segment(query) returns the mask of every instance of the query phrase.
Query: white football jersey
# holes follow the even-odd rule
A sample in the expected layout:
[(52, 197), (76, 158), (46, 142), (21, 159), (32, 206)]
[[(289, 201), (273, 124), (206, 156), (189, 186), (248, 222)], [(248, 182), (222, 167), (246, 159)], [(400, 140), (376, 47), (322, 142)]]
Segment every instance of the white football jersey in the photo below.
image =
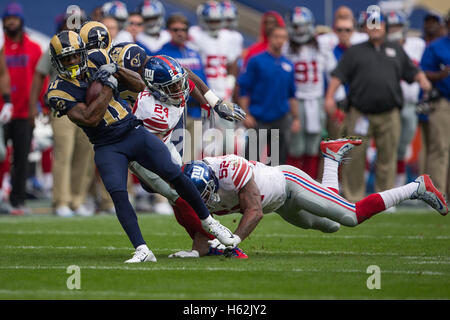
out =
[(229, 35), (228, 37), (230, 38), (229, 43), (231, 53), (230, 55), (231, 61), (234, 61), (240, 57), (241, 57), (243, 49), (243, 43), (244, 39), (242, 35), (239, 31), (235, 30), (225, 30)]
[(223, 214), (236, 212), (240, 212), (239, 199), (239, 192), (248, 182), (253, 177), (261, 195), (262, 208), (264, 213), (271, 213), (283, 205), (286, 199), (286, 184), (284, 176), (280, 170), (276, 167), (271, 167), (255, 161), (249, 161), (236, 155), (227, 155), (216, 157), (207, 157), (202, 159), (211, 166), (219, 181), (218, 195), (220, 196), (220, 201), (215, 207), (209, 211), (214, 214)]
[[(420, 38), (416, 37), (407, 37), (404, 44), (403, 43), (403, 48), (406, 53), (416, 66), (419, 66), (426, 45), (424, 40)], [(401, 82), (401, 86), (405, 103), (418, 103), (420, 88), (419, 84), (416, 82), (409, 84), (403, 80)]]
[(156, 99), (147, 88), (139, 94), (133, 108), (134, 115), (139, 119), (143, 121), (143, 125), (152, 133), (162, 135), (163, 142), (167, 145), (170, 143), (173, 130), (183, 115), (184, 110), (184, 106), (180, 107), (176, 107), (162, 102)]
[(217, 38), (212, 37), (198, 26), (194, 26), (189, 29), (190, 46), (199, 52), (202, 58), (202, 61), (204, 68), (208, 86), (212, 89), (219, 98), (231, 98), (226, 96), (229, 91), (227, 87), (226, 76), (227, 78), (227, 65), (233, 62), (236, 54), (231, 48), (231, 42), (230, 33), (226, 30), (220, 30), (219, 34)]
[(337, 63), (333, 53), (329, 50), (323, 49), (319, 49), (312, 45), (304, 45), (296, 52), (292, 52), (289, 47), (286, 47), (285, 55), (292, 61), (295, 69), (296, 95), (297, 99), (316, 99), (324, 96), (324, 75), (328, 76), (335, 67)]
[(143, 32), (137, 35), (136, 40), (140, 42), (145, 46), (153, 53), (155, 53), (159, 51), (167, 42), (171, 41), (171, 37), (170, 33), (166, 30), (161, 30), (159, 36), (160, 37), (156, 37), (150, 36), (144, 33)]

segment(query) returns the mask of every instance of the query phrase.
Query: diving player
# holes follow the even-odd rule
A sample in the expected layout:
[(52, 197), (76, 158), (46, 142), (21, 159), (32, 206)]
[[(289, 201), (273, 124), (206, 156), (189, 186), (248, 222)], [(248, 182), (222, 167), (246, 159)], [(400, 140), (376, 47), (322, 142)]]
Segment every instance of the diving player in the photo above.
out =
[[(171, 160), (167, 147), (155, 136), (151, 134), (142, 126), (142, 122), (133, 115), (129, 107), (119, 96), (117, 89), (119, 81), (127, 85), (130, 90), (142, 91), (145, 85), (138, 74), (112, 63), (108, 55), (103, 50), (93, 50), (88, 53), (85, 44), (79, 35), (72, 31), (62, 31), (51, 38), (50, 49), (52, 62), (59, 75), (49, 86), (47, 96), (49, 104), (58, 116), (66, 116), (84, 130), (95, 150), (95, 162), (105, 186), (113, 200), (118, 219), (136, 250), (132, 258), (125, 262), (132, 263), (150, 261), (155, 262), (156, 258), (143, 239), (134, 210), (129, 201), (126, 187), (127, 183), (128, 162), (134, 161), (151, 170), (173, 185), (176, 191), (194, 208), (206, 230), (216, 235), (222, 241), (229, 245), (235, 244), (238, 240), (230, 231), (211, 217), (198, 192), (192, 183)], [(86, 99), (87, 88), (93, 80), (102, 83), (102, 89), (98, 96), (87, 104)]]
[[(377, 213), (381, 212), (407, 199), (422, 199), (442, 215), (448, 214), (448, 207), (442, 193), (436, 189), (428, 175), (422, 175), (413, 182), (401, 187), (370, 195), (354, 204), (339, 196), (338, 168), (345, 154), (355, 146), (360, 145), (362, 141), (358, 139), (339, 139), (322, 142), (320, 147), (324, 157), (324, 171), (322, 184), (317, 182), (302, 171), (294, 167), (286, 165), (270, 167), (258, 162), (249, 161), (235, 155), (228, 155), (220, 157), (208, 157), (200, 161), (193, 161), (183, 166), (183, 172), (194, 182), (211, 213), (221, 215), (240, 211), (243, 215), (235, 232), (242, 240), (249, 236), (266, 213), (275, 212), (291, 224), (306, 229), (313, 229), (328, 233), (338, 232), (341, 224), (350, 227), (357, 226)], [(202, 256), (210, 252), (210, 245), (217, 248), (222, 247), (217, 240), (212, 240), (192, 221), (199, 218), (183, 212), (178, 220), (186, 229), (193, 239), (193, 251), (180, 251), (168, 256), (185, 258)]]

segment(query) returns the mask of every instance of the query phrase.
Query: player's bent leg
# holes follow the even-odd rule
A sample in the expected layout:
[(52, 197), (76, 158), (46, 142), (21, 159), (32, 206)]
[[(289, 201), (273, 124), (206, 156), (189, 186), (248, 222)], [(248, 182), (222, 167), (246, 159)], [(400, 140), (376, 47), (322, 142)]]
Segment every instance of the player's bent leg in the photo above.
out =
[(292, 210), (299, 210), (303, 209), (312, 214), (332, 220), (346, 226), (352, 227), (358, 224), (356, 213), (356, 206), (326, 187), (312, 179), (309, 175), (296, 168), (288, 166), (280, 166), (286, 180), (286, 190), (290, 199), (286, 201), (291, 203), (288, 207)]

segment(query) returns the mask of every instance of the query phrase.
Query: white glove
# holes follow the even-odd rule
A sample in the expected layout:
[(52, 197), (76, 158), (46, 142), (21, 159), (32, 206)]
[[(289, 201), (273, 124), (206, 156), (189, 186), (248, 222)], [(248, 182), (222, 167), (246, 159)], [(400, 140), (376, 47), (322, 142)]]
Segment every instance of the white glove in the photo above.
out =
[(0, 124), (3, 125), (7, 123), (11, 120), (13, 109), (13, 104), (9, 102), (4, 104), (2, 109), (0, 112)]
[(232, 249), (239, 245), (239, 244), (241, 241), (240, 237), (238, 235), (234, 234), (233, 236), (232, 243), (228, 245), (225, 245), (221, 243), (220, 242), (218, 239), (210, 240), (207, 242), (209, 243), (211, 247), (223, 250), (228, 249)]
[(197, 250), (194, 250), (190, 251), (180, 251), (169, 255), (168, 257), (171, 258), (199, 258), (199, 253)]

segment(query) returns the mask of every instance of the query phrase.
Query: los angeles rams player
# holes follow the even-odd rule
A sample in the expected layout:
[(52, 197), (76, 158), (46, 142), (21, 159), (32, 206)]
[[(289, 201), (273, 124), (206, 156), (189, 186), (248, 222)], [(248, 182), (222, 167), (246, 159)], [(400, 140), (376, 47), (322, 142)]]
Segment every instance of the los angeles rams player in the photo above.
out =
[[(95, 162), (105, 186), (112, 198), (119, 221), (136, 250), (132, 258), (125, 262), (130, 263), (156, 261), (154, 254), (147, 246), (142, 236), (134, 210), (129, 201), (126, 185), (129, 161), (136, 161), (146, 168), (154, 172), (173, 185), (178, 194), (188, 201), (198, 214), (206, 230), (214, 234), (223, 242), (230, 245), (236, 243), (237, 238), (210, 215), (194, 185), (182, 173), (179, 167), (170, 160), (170, 154), (166, 146), (155, 136), (151, 134), (141, 126), (142, 122), (133, 115), (128, 105), (119, 96), (117, 89), (119, 81), (127, 85), (130, 90), (142, 91), (145, 85), (138, 74), (112, 63), (108, 55), (103, 50), (93, 50), (88, 53), (85, 44), (79, 35), (72, 31), (64, 31), (52, 37), (50, 44), (51, 60), (59, 75), (49, 86), (47, 94), (49, 104), (58, 116), (68, 115), (69, 119), (81, 127), (95, 147)], [(99, 81), (102, 85), (102, 89), (98, 96), (87, 104), (86, 93), (90, 81)]]
[[(350, 203), (339, 195), (338, 168), (344, 155), (354, 147), (361, 144), (360, 139), (340, 139), (322, 142), (320, 147), (324, 157), (324, 173), (322, 183), (317, 182), (304, 172), (294, 167), (286, 165), (270, 167), (258, 162), (249, 161), (235, 155), (228, 155), (220, 157), (209, 157), (185, 164), (183, 171), (196, 185), (211, 213), (221, 215), (236, 212), (243, 214), (235, 233), (243, 240), (252, 232), (265, 214), (275, 212), (292, 225), (306, 229), (312, 229), (330, 233), (338, 231), (341, 224), (350, 227), (356, 226), (372, 216), (407, 199), (419, 199), (426, 202), (442, 215), (448, 214), (448, 207), (443, 194), (436, 189), (428, 175), (422, 175), (413, 182), (401, 187), (370, 195), (356, 203)], [(182, 211), (179, 221), (186, 229), (193, 239), (193, 251), (180, 251), (169, 256), (185, 258), (202, 256), (210, 252), (210, 246), (222, 247), (217, 240), (212, 240), (193, 222), (199, 218)]]

